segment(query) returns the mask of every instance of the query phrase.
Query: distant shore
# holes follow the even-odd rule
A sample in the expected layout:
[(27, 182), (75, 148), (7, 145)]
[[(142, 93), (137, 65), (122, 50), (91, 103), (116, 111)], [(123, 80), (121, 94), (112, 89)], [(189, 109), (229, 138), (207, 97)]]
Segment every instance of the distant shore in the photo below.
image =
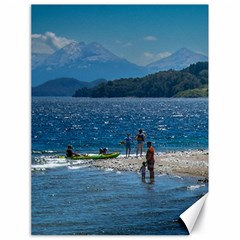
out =
[[(195, 150), (191, 151), (181, 151), (161, 153), (155, 153), (155, 175), (166, 174), (174, 174), (183, 176), (184, 175), (204, 178), (208, 179), (208, 150)], [(114, 159), (107, 159), (100, 161), (93, 161), (92, 164), (94, 166), (103, 169), (112, 169), (118, 171), (132, 171), (136, 172), (139, 171), (143, 161), (146, 161), (145, 156), (141, 157), (137, 157), (133, 155), (127, 158), (122, 156)]]

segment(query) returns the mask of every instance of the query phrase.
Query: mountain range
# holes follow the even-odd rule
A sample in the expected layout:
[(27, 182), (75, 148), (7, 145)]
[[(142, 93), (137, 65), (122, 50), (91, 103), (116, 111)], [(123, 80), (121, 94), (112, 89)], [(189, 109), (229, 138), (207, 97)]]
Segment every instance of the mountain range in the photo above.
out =
[(38, 86), (52, 79), (63, 78), (74, 78), (79, 80), (82, 82), (90, 82), (99, 79), (103, 79), (112, 80), (121, 78), (136, 77), (142, 77), (150, 73), (154, 73), (161, 70), (167, 70), (171, 69), (178, 70), (200, 61), (207, 61), (208, 57), (191, 51), (185, 48), (181, 49), (169, 56), (160, 60), (147, 65), (148, 66), (139, 66), (123, 58), (117, 56), (100, 44), (95, 42), (86, 45), (84, 42), (71, 42), (71, 43), (58, 50), (51, 54), (32, 53), (32, 87)]

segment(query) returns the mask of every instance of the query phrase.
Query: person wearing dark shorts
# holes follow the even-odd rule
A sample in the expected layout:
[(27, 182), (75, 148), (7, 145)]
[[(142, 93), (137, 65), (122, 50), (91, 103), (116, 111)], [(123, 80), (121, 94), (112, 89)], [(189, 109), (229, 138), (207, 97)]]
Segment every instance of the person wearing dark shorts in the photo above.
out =
[(153, 181), (154, 179), (154, 162), (155, 164), (154, 155), (154, 149), (151, 142), (147, 142), (147, 145), (148, 149), (146, 155), (146, 157), (148, 169), (150, 173), (150, 180)]
[(135, 137), (137, 141), (137, 146), (136, 155), (138, 158), (138, 153), (140, 153), (140, 157), (142, 157), (143, 149), (146, 136), (143, 132), (142, 128), (141, 130), (140, 128), (138, 134), (137, 133)]

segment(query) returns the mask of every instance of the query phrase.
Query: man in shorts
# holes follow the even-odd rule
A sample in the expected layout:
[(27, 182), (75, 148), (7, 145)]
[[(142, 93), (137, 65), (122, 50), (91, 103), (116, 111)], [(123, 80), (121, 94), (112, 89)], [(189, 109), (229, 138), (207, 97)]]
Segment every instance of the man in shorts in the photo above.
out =
[(146, 157), (148, 169), (150, 172), (150, 180), (153, 181), (154, 179), (154, 161), (155, 163), (154, 156), (154, 149), (151, 142), (147, 142), (147, 145), (148, 149), (146, 155)]

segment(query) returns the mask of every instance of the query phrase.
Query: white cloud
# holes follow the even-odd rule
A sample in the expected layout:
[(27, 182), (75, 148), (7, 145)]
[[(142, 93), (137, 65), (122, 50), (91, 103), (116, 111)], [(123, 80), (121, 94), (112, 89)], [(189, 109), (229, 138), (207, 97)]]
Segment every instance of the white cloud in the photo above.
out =
[(120, 44), (123, 43), (119, 40), (116, 40), (115, 42), (116, 44)]
[(119, 40), (116, 40), (115, 43), (123, 47), (129, 47), (133, 46), (133, 43), (129, 42), (123, 42)]
[(144, 52), (143, 55), (146, 61), (147, 62), (151, 62), (159, 60), (166, 57), (170, 56), (172, 54), (169, 52), (161, 52), (156, 54), (151, 52)]
[(156, 54), (156, 57), (159, 59), (165, 58), (171, 55), (173, 53), (167, 52), (163, 52)]
[(130, 42), (128, 42), (123, 45), (125, 47), (130, 47), (134, 45)]
[(157, 37), (149, 35), (149, 36), (144, 37), (144, 40), (149, 41), (157, 41)]
[(32, 52), (35, 53), (48, 53), (50, 54), (74, 41), (63, 37), (59, 37), (54, 34), (56, 33), (51, 32), (47, 32), (44, 34), (32, 34)]
[(154, 54), (150, 52), (144, 52), (143, 54), (145, 58), (149, 59), (153, 59), (154, 58)]

